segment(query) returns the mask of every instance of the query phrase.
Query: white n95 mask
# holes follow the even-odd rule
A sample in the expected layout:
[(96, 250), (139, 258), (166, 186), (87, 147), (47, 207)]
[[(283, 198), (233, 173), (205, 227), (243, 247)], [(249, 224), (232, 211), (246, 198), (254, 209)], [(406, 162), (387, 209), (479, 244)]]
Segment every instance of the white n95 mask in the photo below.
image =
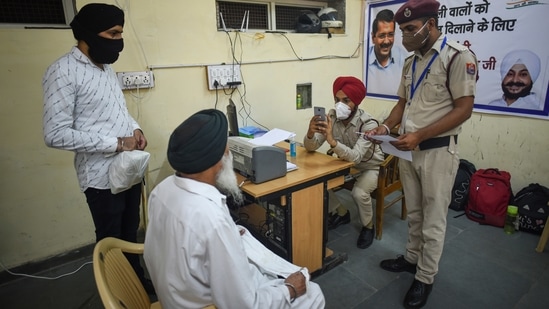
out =
[(337, 119), (342, 120), (346, 119), (350, 116), (351, 112), (351, 109), (345, 103), (341, 102), (337, 102), (335, 105), (335, 107), (336, 115)]

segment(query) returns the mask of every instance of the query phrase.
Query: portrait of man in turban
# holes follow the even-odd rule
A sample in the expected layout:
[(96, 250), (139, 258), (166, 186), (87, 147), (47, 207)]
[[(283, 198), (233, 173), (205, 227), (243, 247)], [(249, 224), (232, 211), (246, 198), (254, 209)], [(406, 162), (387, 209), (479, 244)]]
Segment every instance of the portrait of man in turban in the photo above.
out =
[(490, 102), (489, 105), (507, 107), (527, 109), (541, 109), (540, 102), (540, 98), (532, 91), (533, 85), (540, 73), (540, 58), (533, 52), (526, 50), (514, 50), (507, 54), (501, 62), (500, 71), (502, 80), (501, 85), (503, 95), (499, 98)]

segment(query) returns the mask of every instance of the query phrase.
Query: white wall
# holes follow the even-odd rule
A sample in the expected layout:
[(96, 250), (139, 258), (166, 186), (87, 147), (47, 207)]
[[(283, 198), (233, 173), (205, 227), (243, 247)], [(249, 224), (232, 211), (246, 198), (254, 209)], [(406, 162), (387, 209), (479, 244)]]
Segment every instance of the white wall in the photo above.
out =
[[(0, 261), (8, 268), (47, 258), (95, 242), (94, 228), (84, 196), (79, 190), (70, 152), (46, 148), (42, 138), (42, 97), (41, 78), (48, 65), (71, 48), (75, 43), (70, 30), (0, 29), (0, 108), (0, 131), (3, 135), (0, 152), (2, 173), (0, 189)], [(118, 71), (140, 71), (153, 66), (156, 88), (140, 91), (138, 100), (127, 91), (128, 109), (141, 125), (149, 141), (148, 150), (151, 154), (148, 189), (172, 172), (166, 160), (167, 141), (173, 129), (195, 111), (215, 107), (216, 93), (207, 89), (205, 64), (230, 63), (232, 58), (228, 35), (215, 29), (215, 0), (191, 1), (170, 0), (156, 1), (119, 1), (126, 11), (125, 48), (114, 68)], [(277, 127), (296, 132), (301, 140), (313, 110), (295, 110), (295, 86), (301, 83), (312, 83), (313, 105), (332, 106), (331, 82), (339, 75), (362, 76), (362, 49), (351, 58), (362, 38), (361, 14), (363, 2), (359, 0), (346, 0), (346, 34), (329, 37), (325, 34), (286, 34), (296, 52), (305, 59), (332, 55), (327, 59), (304, 61), (296, 60), (288, 41), (278, 34), (241, 33), (236, 45), (237, 57), (242, 56), (242, 73), (245, 84), (245, 98), (251, 107), (251, 117), (269, 128)], [(549, 121), (475, 114), (466, 124), (460, 138), (461, 155), (481, 167), (498, 167), (511, 172), (514, 191), (532, 182), (549, 185), (549, 168), (542, 157), (549, 148), (545, 132), (549, 131)], [(361, 106), (375, 116), (387, 114), (394, 102), (367, 99)], [(225, 111), (229, 96), (219, 91), (217, 108)], [(242, 106), (239, 93), (235, 92), (233, 97), (238, 109)], [(76, 0), (78, 8), (91, 1)], [(235, 33), (230, 33), (231, 39), (235, 43)], [(256, 125), (248, 119), (247, 125)], [(244, 86), (238, 88), (244, 94)]]

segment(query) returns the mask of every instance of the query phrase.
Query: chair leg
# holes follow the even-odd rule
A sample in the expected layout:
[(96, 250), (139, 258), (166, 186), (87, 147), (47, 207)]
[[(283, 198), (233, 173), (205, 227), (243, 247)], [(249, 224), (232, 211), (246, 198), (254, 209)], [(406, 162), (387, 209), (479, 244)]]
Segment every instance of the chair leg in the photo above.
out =
[(407, 216), (407, 210), (405, 201), (405, 197), (403, 196), (401, 200), (401, 220), (405, 220)]
[(544, 228), (536, 249), (537, 252), (543, 252), (546, 244), (548, 240), (549, 236), (549, 222), (546, 222), (546, 224)]
[(383, 197), (380, 193), (376, 198), (376, 221), (375, 230), (376, 238), (377, 240), (381, 240), (382, 236), (383, 223), (384, 211), (384, 199)]

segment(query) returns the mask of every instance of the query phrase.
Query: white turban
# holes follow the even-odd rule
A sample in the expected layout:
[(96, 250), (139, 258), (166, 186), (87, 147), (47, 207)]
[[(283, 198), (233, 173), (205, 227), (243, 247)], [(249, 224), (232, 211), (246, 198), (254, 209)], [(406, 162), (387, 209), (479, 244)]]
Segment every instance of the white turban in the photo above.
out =
[(533, 83), (539, 75), (541, 66), (539, 57), (534, 53), (530, 51), (526, 50), (515, 50), (507, 54), (502, 61), (500, 67), (501, 76), (503, 80), (506, 75), (513, 65), (518, 64), (524, 64), (526, 67), (530, 75)]

